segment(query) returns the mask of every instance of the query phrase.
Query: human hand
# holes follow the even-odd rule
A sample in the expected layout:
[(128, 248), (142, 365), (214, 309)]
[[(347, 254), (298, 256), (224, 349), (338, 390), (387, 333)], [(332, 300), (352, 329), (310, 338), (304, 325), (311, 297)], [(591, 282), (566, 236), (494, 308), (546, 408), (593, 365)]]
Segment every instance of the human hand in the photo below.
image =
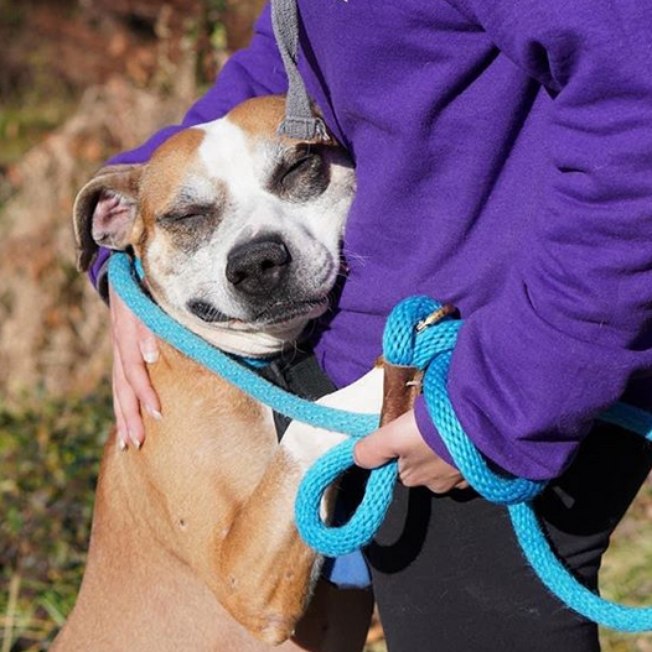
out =
[[(151, 385), (145, 364), (155, 362), (158, 357), (157, 343), (152, 333), (138, 320), (109, 286), (111, 329), (114, 360), (112, 381), (113, 385), (113, 403), (117, 427), (118, 445), (124, 450), (129, 442), (139, 449), (144, 439), (144, 428), (141, 416), (141, 405), (153, 418), (161, 418), (158, 398)], [(117, 195), (107, 192), (102, 192), (94, 209), (92, 220), (94, 224), (102, 225), (125, 209)]]
[(141, 446), (145, 437), (144, 425), (141, 416), (143, 408), (155, 419), (161, 419), (160, 402), (151, 384), (146, 366), (157, 361), (159, 354), (156, 339), (150, 330), (142, 324), (109, 285), (111, 321), (111, 330), (113, 345), (113, 403), (117, 426), (118, 445), (124, 450), (130, 441), (137, 449)]
[(423, 439), (419, 431), (413, 410), (411, 410), (372, 433), (358, 442), (354, 449), (355, 465), (369, 469), (375, 468), (397, 457), (400, 480), (406, 487), (425, 486), (435, 493), (442, 494), (454, 489), (463, 489), (469, 486), (458, 470), (438, 456)]

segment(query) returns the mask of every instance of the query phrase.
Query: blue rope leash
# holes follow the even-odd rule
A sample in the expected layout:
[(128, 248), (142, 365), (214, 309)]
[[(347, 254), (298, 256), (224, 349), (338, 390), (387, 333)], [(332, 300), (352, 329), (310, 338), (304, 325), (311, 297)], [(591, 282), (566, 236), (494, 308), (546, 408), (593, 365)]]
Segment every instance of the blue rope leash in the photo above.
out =
[[(446, 390), (448, 369), (453, 351), (448, 339), (435, 334), (445, 324), (440, 324), (426, 332), (428, 341), (419, 341), (419, 335), (412, 335), (412, 340), (401, 354), (401, 364), (412, 364), (421, 368), (427, 364), (423, 382), (423, 391), (429, 413), (461, 473), (482, 496), (493, 502), (506, 505), (516, 536), (524, 555), (544, 585), (565, 604), (590, 620), (616, 630), (632, 632), (652, 629), (652, 607), (628, 607), (605, 600), (578, 582), (554, 554), (535, 513), (533, 499), (545, 488), (545, 483), (505, 477), (493, 472), (487, 465), (464, 433), (455, 415)], [(417, 323), (429, 313), (439, 308), (440, 304), (427, 298), (417, 297), (401, 302), (390, 316), (384, 335), (385, 352), (394, 357), (393, 344), (396, 338), (395, 332), (405, 328), (404, 323)], [(628, 429), (650, 440), (652, 439), (652, 414), (619, 402), (601, 415), (600, 419)], [(427, 356), (433, 356), (428, 366)]]
[[(542, 530), (533, 508), (533, 500), (545, 487), (544, 483), (499, 475), (491, 469), (463, 432), (446, 392), (448, 368), (461, 322), (447, 318), (434, 327), (417, 332), (413, 327), (442, 306), (428, 297), (413, 297), (398, 304), (388, 319), (383, 340), (384, 356), (391, 363), (424, 369), (423, 391), (430, 414), (461, 473), (482, 496), (491, 501), (506, 505), (519, 543), (527, 560), (546, 587), (569, 607), (589, 619), (613, 629), (632, 632), (652, 629), (652, 607), (628, 607), (604, 600), (578, 582), (555, 556)], [(299, 488), (296, 505), (297, 528), (307, 544), (326, 556), (338, 556), (352, 552), (369, 543), (380, 526), (391, 501), (398, 465), (393, 461), (371, 472), (362, 502), (349, 521), (342, 526), (330, 527), (322, 522), (319, 511), (323, 494), (339, 476), (354, 465), (353, 450), (356, 440), (377, 428), (379, 415), (352, 413), (311, 403), (285, 392), (190, 332), (173, 320), (146, 296), (135, 277), (128, 255), (112, 255), (109, 267), (110, 282), (127, 305), (157, 335), (191, 358), (282, 414), (317, 427), (347, 434), (351, 437), (320, 458), (306, 474)], [(620, 402), (601, 415), (601, 419), (628, 429), (652, 441), (652, 414)]]

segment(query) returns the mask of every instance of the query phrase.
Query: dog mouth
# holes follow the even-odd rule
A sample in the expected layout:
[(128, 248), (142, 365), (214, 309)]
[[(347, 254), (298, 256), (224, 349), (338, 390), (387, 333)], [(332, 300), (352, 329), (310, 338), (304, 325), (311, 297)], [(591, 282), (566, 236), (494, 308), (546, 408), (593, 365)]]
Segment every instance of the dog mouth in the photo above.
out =
[(276, 327), (292, 323), (300, 319), (310, 320), (319, 316), (327, 309), (329, 304), (328, 297), (324, 296), (298, 301), (278, 301), (266, 307), (248, 319), (237, 318), (226, 314), (220, 310), (213, 304), (207, 301), (199, 299), (188, 300), (185, 307), (196, 317), (209, 324), (227, 324), (232, 327), (245, 326), (259, 328), (272, 326)]
[(326, 311), (329, 305), (328, 297), (324, 296), (307, 300), (278, 302), (266, 308), (254, 317), (251, 323), (257, 326), (278, 326), (288, 324), (301, 319), (309, 320), (318, 317)]
[(209, 323), (220, 323), (230, 321), (230, 317), (221, 311), (211, 303), (203, 300), (194, 299), (187, 302), (186, 307), (191, 313), (203, 321)]

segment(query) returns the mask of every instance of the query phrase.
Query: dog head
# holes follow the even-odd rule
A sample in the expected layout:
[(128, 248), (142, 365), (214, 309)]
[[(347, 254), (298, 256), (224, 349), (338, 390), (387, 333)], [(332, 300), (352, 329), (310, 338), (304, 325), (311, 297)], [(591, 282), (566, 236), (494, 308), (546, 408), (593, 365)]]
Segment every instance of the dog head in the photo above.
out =
[[(99, 245), (120, 250), (131, 248), (142, 263), (150, 292), (161, 307), (193, 331), (225, 350), (248, 355), (268, 355), (296, 339), (308, 321), (324, 312), (340, 266), (339, 246), (343, 228), (355, 189), (353, 168), (340, 147), (333, 143), (299, 142), (276, 134), (286, 109), (283, 97), (266, 97), (246, 101), (221, 119), (179, 132), (163, 144), (146, 165), (109, 167), (100, 171), (80, 192), (74, 206), (74, 221), (80, 269), (88, 269)], [(103, 217), (92, 217), (100, 194), (113, 196), (113, 208)]]

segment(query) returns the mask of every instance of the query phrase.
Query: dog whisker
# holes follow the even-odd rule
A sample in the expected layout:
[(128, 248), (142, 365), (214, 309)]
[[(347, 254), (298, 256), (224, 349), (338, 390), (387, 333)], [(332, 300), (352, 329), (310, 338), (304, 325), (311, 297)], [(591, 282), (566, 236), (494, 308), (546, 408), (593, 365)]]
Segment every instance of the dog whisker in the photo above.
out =
[(365, 266), (370, 257), (345, 249), (343, 249), (341, 253), (341, 259), (346, 263), (356, 262), (361, 264)]

